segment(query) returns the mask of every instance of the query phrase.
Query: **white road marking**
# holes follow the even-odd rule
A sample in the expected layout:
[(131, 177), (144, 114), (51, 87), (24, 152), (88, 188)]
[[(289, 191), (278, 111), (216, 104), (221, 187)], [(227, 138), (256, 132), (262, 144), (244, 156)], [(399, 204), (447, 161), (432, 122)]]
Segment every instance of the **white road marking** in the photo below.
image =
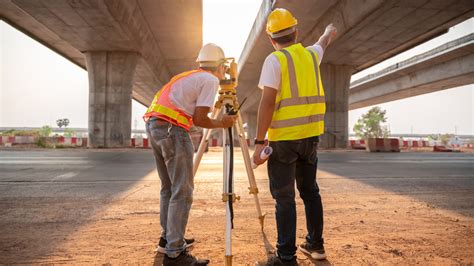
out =
[(87, 157), (52, 157), (41, 156), (37, 157), (0, 157), (0, 165), (4, 165), (9, 164), (7, 165), (29, 164), (59, 164), (84, 164), (90, 162)]
[(16, 156), (6, 157), (0, 156), (0, 160), (16, 160), (20, 159), (27, 160), (48, 159), (59, 159), (68, 160), (83, 159), (87, 159), (87, 157), (75, 157), (69, 156), (71, 157), (53, 156), (37, 156), (33, 157), (21, 156)]
[(60, 180), (69, 179), (79, 174), (75, 172), (67, 172), (67, 173), (59, 175), (51, 179), (52, 181), (56, 180)]
[(39, 165), (37, 164), (54, 165), (61, 165), (59, 164), (68, 165), (73, 165), (90, 163), (90, 161), (84, 160), (75, 161), (71, 160), (24, 160), (8, 161), (4, 161), (0, 160), (0, 165), (15, 165), (28, 164), (32, 164)]

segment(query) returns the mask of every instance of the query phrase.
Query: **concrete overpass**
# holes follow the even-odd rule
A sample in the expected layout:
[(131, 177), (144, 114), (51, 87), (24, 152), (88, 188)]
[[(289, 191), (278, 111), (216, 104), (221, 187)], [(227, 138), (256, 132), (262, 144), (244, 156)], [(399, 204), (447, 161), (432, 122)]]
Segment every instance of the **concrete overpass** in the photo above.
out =
[(380, 71), (355, 81), (351, 83), (349, 98), (349, 108), (350, 110), (428, 93), (474, 83), (474, 32), (464, 37), (457, 39), (426, 52), (388, 67)]
[[(128, 146), (131, 127), (131, 97), (148, 106), (157, 89), (176, 73), (195, 67), (194, 61), (202, 42), (202, 1), (150, 0), (123, 1), (117, 0), (63, 0), (0, 0), (0, 18), (88, 71), (89, 75), (89, 143), (96, 147), (109, 147)], [(334, 22), (339, 31), (339, 36), (326, 52), (321, 69), (324, 80), (328, 109), (326, 117), (327, 131), (323, 139), (326, 147), (345, 147), (347, 136), (348, 89), (351, 74), (366, 68), (437, 35), (444, 33), (448, 28), (472, 16), (474, 3), (470, 0), (422, 0), (418, 1), (400, 0), (378, 0), (356, 1), (346, 0), (330, 1), (314, 0), (294, 1), (264, 0), (239, 61), (240, 78), (239, 99), (249, 96), (244, 108), (245, 119), (250, 125), (250, 136), (254, 135), (256, 112), (260, 92), (256, 87), (263, 60), (272, 50), (263, 30), (267, 16), (272, 8), (283, 7), (290, 9), (299, 20), (300, 40), (306, 45), (314, 43), (329, 22)]]
[(326, 122), (326, 133), (322, 138), (322, 147), (346, 147), (348, 136), (349, 85), (351, 75), (378, 63), (397, 54), (444, 33), (452, 26), (461, 22), (473, 16), (474, 2), (470, 0), (438, 0), (434, 1), (422, 0), (417, 1), (401, 0), (370, 0), (364, 1), (344, 0), (334, 1), (312, 0), (297, 1), (285, 0), (263, 1), (263, 2), (240, 58), (239, 67), (240, 74), (238, 94), (239, 100), (247, 96), (247, 101), (243, 107), (244, 120), (248, 122), (250, 138), (254, 138), (256, 125), (256, 114), (261, 93), (257, 86), (262, 65), (266, 56), (273, 51), (265, 32), (266, 18), (272, 9), (279, 7), (288, 8), (298, 20), (299, 40), (306, 46), (314, 44), (323, 32), (326, 25), (333, 22), (338, 29), (338, 36), (325, 53), (321, 67), (327, 105)]
[(118, 147), (130, 145), (131, 121), (131, 103), (132, 97), (144, 105), (149, 105), (156, 91), (175, 74), (196, 67), (194, 62), (202, 43), (202, 1), (148, 0), (121, 1), (117, 0), (0, 0), (0, 18), (89, 72), (89, 143), (94, 147)]

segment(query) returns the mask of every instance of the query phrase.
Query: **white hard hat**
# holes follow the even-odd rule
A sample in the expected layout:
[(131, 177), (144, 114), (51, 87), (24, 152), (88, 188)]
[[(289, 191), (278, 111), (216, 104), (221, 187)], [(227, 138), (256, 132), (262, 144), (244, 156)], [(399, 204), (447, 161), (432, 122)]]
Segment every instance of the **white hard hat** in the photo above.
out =
[(197, 58), (196, 62), (200, 62), (199, 63), (200, 66), (209, 67), (213, 67), (217, 66), (223, 62), (225, 61), (225, 56), (223, 51), (220, 47), (215, 44), (211, 43), (208, 43), (202, 47)]

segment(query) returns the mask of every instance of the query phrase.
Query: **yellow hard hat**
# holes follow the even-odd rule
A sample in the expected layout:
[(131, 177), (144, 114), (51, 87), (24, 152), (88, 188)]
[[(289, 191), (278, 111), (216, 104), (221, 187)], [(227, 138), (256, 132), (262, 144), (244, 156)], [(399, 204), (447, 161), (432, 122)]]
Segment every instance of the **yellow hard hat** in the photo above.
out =
[[(297, 20), (288, 10), (281, 8), (277, 8), (270, 13), (267, 20), (266, 29), (267, 33), (272, 37), (279, 37), (287, 35), (295, 31), (294, 26), (298, 25), (297, 24)], [(280, 32), (285, 29), (289, 29), (288, 32)]]

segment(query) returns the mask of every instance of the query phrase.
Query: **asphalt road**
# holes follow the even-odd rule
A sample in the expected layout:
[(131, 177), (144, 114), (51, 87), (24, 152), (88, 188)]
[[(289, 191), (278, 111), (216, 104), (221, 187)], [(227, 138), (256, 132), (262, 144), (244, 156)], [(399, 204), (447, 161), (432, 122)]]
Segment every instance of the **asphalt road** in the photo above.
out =
[[(0, 200), (10, 197), (39, 197), (51, 195), (85, 198), (90, 197), (105, 197), (125, 191), (131, 186), (155, 169), (154, 159), (150, 150), (129, 150), (122, 150), (4, 150), (0, 150)], [(411, 196), (446, 209), (453, 210), (474, 218), (474, 153), (436, 153), (420, 152), (384, 153), (369, 153), (362, 151), (324, 151), (319, 153), (319, 169), (336, 175), (388, 191)], [(362, 193), (356, 186), (332, 185), (333, 179), (320, 180), (320, 186), (331, 186), (331, 193)], [(243, 162), (237, 155), (236, 164)]]
[[(148, 222), (156, 220), (156, 204), (159, 198), (159, 182), (151, 150), (113, 149), (105, 150), (9, 150), (0, 150), (0, 261), (29, 263), (78, 262), (76, 258), (90, 253), (91, 258), (99, 255), (92, 252), (112, 252), (98, 247), (92, 251), (87, 248), (64, 247), (72, 239), (74, 246), (79, 236), (91, 237), (86, 225), (99, 221), (117, 228), (117, 232), (142, 232), (126, 229), (134, 220), (130, 217), (146, 217), (147, 225), (143, 228), (156, 228), (148, 226)], [(393, 207), (386, 204), (397, 204), (397, 199), (404, 198), (413, 199), (431, 208), (452, 213), (449, 217), (464, 217), (470, 221), (474, 218), (474, 153), (430, 153), (426, 152), (378, 153), (368, 153), (364, 151), (321, 151), (319, 157), (318, 184), (327, 203), (328, 219), (341, 215), (346, 216), (355, 208), (347, 204), (356, 198), (355, 206), (366, 206), (360, 202), (367, 201), (369, 205), (375, 200), (380, 206), (380, 217), (375, 214), (376, 224), (383, 225)], [(215, 150), (203, 159), (198, 175), (195, 193), (196, 203), (192, 213), (198, 218), (205, 209), (207, 214), (221, 210), (209, 209), (210, 203), (221, 204), (214, 199), (221, 192), (221, 154)], [(264, 168), (260, 166), (255, 173), (264, 208), (271, 209), (273, 204), (268, 191), (268, 182)], [(118, 241), (128, 241), (138, 246), (134, 250), (149, 250), (149, 241), (143, 241), (148, 235), (139, 236), (133, 235), (128, 240), (118, 235)], [(236, 193), (246, 196), (247, 178), (241, 174), (236, 179)], [(244, 173), (243, 161), (240, 155), (235, 158), (236, 172)], [(254, 212), (250, 199), (243, 199), (239, 211), (245, 204)], [(108, 247), (119, 248), (123, 245), (107, 243)], [(27, 249), (29, 255), (22, 259), (18, 254), (22, 254)], [(337, 234), (335, 227), (327, 234)], [(113, 255), (104, 254), (106, 261)], [(336, 220), (330, 220), (333, 226), (337, 224)], [(372, 211), (368, 206), (363, 211)], [(458, 231), (461, 225), (453, 228)], [(356, 216), (356, 222), (362, 219)], [(401, 204), (408, 204), (405, 199)]]

